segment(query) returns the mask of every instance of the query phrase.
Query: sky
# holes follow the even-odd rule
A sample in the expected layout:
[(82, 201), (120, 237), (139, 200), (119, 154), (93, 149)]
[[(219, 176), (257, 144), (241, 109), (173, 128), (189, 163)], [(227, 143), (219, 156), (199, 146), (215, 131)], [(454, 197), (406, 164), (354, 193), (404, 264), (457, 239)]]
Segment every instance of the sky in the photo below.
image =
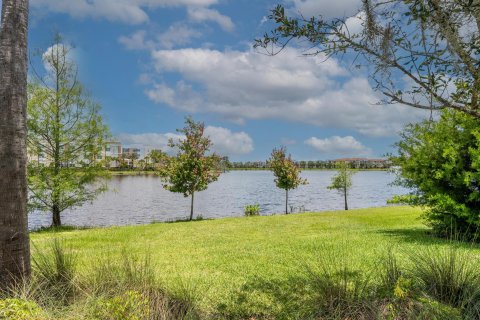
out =
[(379, 106), (380, 95), (372, 90), (366, 72), (352, 67), (351, 62), (334, 58), (324, 61), (323, 57), (304, 57), (301, 48), (292, 47), (273, 57), (252, 48), (253, 41), (273, 27), (265, 18), (277, 4), (283, 4), (291, 14), (302, 14), (307, 17), (321, 14), (325, 17), (354, 17), (359, 11), (361, 0), (67, 0), (30, 0), (30, 19), (29, 46), (31, 53), (45, 51), (50, 47), (55, 33), (61, 33), (65, 42), (73, 46), (81, 80), (93, 99), (102, 106), (102, 114), (113, 135), (125, 145), (140, 147), (165, 148), (169, 137), (175, 137), (177, 128), (183, 127), (185, 116), (190, 115), (196, 120), (204, 122), (215, 151), (235, 161), (266, 160), (274, 147), (284, 145), (296, 160), (320, 160), (344, 157), (364, 157), (377, 158), (394, 151), (393, 145), (399, 138), (398, 133), (404, 124), (422, 119), (424, 114), (405, 106), (395, 105)]

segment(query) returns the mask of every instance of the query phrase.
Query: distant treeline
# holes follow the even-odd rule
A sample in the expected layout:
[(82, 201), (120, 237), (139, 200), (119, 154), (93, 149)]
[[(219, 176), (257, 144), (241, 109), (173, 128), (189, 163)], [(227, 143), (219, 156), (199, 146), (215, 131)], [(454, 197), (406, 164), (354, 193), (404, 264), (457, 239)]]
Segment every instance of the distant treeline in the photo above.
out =
[[(299, 161), (295, 161), (296, 167), (303, 169), (333, 169), (337, 168), (339, 163), (346, 162), (348, 166), (352, 169), (389, 169), (392, 165), (391, 161), (382, 159), (336, 159), (338, 160)], [(237, 162), (228, 162), (227, 167), (233, 169), (269, 169), (269, 165), (268, 162), (262, 161), (251, 161), (241, 162), (235, 161)]]

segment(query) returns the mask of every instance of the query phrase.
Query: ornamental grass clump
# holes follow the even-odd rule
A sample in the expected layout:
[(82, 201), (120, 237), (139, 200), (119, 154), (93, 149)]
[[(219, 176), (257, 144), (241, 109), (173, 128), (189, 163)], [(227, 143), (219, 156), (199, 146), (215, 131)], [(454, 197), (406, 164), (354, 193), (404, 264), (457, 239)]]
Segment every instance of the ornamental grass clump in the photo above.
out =
[(253, 205), (246, 205), (244, 209), (244, 214), (246, 217), (253, 216), (259, 216), (260, 214), (260, 206), (257, 204)]

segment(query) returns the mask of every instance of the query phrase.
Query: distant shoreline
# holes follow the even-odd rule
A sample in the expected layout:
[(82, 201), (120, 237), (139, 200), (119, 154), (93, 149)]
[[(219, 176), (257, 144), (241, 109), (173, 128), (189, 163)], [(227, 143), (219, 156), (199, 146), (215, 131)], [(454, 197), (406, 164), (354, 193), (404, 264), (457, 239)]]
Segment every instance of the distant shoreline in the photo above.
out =
[[(109, 173), (113, 176), (124, 176), (147, 175), (156, 175), (159, 174), (155, 171), (148, 171), (122, 170), (124, 171), (109, 170)], [(233, 171), (271, 171), (267, 168), (230, 168), (224, 172)], [(337, 169), (331, 168), (332, 169), (322, 168), (308, 168), (299, 170), (303, 171), (334, 171)], [(387, 171), (391, 169), (373, 168), (370, 169), (353, 169), (359, 171)]]

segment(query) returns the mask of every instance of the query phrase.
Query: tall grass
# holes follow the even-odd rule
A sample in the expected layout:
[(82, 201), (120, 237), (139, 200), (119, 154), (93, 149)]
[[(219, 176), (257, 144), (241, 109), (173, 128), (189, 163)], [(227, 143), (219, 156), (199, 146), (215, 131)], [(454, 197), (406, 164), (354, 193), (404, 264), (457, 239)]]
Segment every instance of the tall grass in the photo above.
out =
[(75, 277), (76, 271), (76, 255), (64, 245), (61, 240), (54, 238), (44, 251), (35, 247), (35, 251), (32, 257), (33, 273), (33, 284), (37, 286), (37, 292), (41, 294), (49, 302), (64, 304), (68, 304), (74, 297), (76, 289)]
[[(196, 296), (190, 287), (186, 286), (174, 293), (168, 292), (161, 287), (156, 279), (155, 270), (148, 255), (141, 257), (129, 254), (125, 249), (121, 257), (110, 257), (92, 260), (89, 270), (86, 274), (81, 274), (76, 270), (77, 263), (76, 256), (59, 239), (55, 239), (43, 249), (36, 248), (33, 257), (33, 272), (31, 280), (16, 283), (7, 296), (0, 294), (0, 319), (12, 320), (69, 319), (130, 320), (182, 320), (199, 319), (200, 315), (196, 308)], [(31, 309), (38, 306), (40, 311), (33, 313)]]
[[(278, 290), (264, 279), (256, 279), (265, 282), (262, 286), (245, 286), (241, 290), (258, 290), (262, 287), (289, 306), (282, 309), (278, 318), (292, 319), (301, 314), (301, 319), (378, 319), (393, 320), (422, 319), (469, 320), (480, 319), (480, 265), (478, 259), (468, 251), (452, 243), (447, 246), (430, 246), (414, 252), (402, 252), (402, 260), (398, 259), (399, 253), (390, 248), (377, 262), (366, 265), (352, 265), (351, 251), (338, 248), (334, 251), (323, 248), (317, 263), (306, 268), (306, 272)], [(84, 268), (82, 273), (78, 272), (76, 255), (59, 240), (54, 240), (42, 249), (35, 248), (32, 281), (16, 283), (9, 300), (0, 298), (0, 319), (15, 320), (61, 319), (140, 320), (180, 320), (209, 319), (216, 314), (222, 315), (218, 319), (239, 319), (238, 314), (242, 314), (242, 319), (276, 319), (276, 315), (258, 312), (250, 318), (246, 309), (240, 313), (233, 309), (220, 313), (199, 311), (199, 302), (201, 298), (192, 284), (181, 282), (176, 290), (166, 290), (158, 280), (157, 269), (149, 255), (134, 255), (123, 249), (122, 255), (92, 259), (88, 268)], [(307, 296), (293, 292), (283, 292), (285, 288), (298, 289)], [(288, 298), (299, 299), (294, 303), (289, 303)]]
[(451, 246), (444, 248), (428, 248), (424, 250), (410, 254), (410, 258), (412, 265), (410, 272), (413, 279), (420, 286), (423, 292), (441, 302), (452, 306), (461, 309), (465, 317), (472, 319), (480, 319), (480, 265), (478, 259), (456, 245), (452, 244)]
[(307, 281), (307, 285), (313, 293), (314, 300), (311, 304), (315, 309), (315, 314), (322, 319), (374, 319), (377, 317), (376, 298), (377, 287), (372, 276), (373, 275), (369, 268), (365, 266), (358, 266), (352, 263), (351, 254), (351, 249), (346, 243), (333, 251), (331, 247), (321, 246), (319, 253), (319, 258), (315, 265), (306, 266)]
[[(155, 268), (152, 264), (149, 255), (142, 257), (131, 255), (124, 250), (119, 261), (109, 258), (99, 261), (93, 266), (90, 280), (85, 283), (90, 289), (92, 293), (92, 299), (97, 316), (99, 311), (98, 308), (103, 308), (105, 312), (99, 313), (108, 315), (108, 311), (119, 309), (124, 309), (130, 304), (147, 305), (139, 319), (165, 320), (170, 319), (195, 319), (200, 318), (196, 310), (195, 301), (191, 298), (196, 295), (188, 290), (182, 290), (176, 293), (168, 292), (159, 286), (155, 274)], [(132, 298), (137, 301), (132, 303)]]

